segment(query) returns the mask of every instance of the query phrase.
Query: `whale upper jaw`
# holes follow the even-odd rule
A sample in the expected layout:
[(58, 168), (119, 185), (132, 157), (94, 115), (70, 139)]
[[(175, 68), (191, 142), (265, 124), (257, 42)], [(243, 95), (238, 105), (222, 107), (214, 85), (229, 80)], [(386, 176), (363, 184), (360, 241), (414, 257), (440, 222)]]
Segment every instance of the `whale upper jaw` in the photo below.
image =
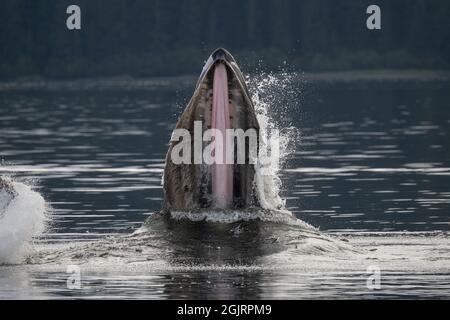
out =
[[(259, 206), (258, 200), (256, 195), (254, 179), (255, 171), (254, 165), (246, 158), (245, 164), (232, 164), (232, 201), (225, 206), (217, 204), (214, 200), (212, 182), (212, 166), (205, 164), (175, 164), (172, 160), (172, 151), (177, 142), (171, 141), (167, 155), (163, 181), (165, 200), (164, 209), (171, 210), (193, 210), (203, 208), (209, 208), (232, 209)], [(217, 66), (225, 67), (227, 76), (227, 90), (226, 95), (229, 102), (227, 106), (230, 116), (230, 129), (255, 130), (259, 140), (259, 126), (255, 111), (244, 77), (232, 55), (224, 49), (220, 48), (213, 52), (207, 60), (199, 78), (192, 97), (177, 123), (175, 129), (186, 129), (193, 135), (195, 122), (201, 121), (203, 132), (214, 127), (213, 104), (214, 74)], [(191, 150), (195, 150), (193, 141)]]

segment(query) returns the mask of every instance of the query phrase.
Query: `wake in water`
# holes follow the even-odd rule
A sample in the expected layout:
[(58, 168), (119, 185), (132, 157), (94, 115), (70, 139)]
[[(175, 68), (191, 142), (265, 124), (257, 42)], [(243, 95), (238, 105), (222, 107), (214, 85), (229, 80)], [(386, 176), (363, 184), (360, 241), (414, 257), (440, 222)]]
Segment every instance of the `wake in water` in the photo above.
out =
[(27, 257), (30, 252), (32, 242), (34, 238), (39, 236), (45, 231), (46, 217), (46, 206), (45, 201), (40, 194), (32, 190), (32, 188), (26, 184), (5, 178), (0, 178), (11, 190), (6, 191), (6, 188), (0, 188), (0, 264), (21, 263)]
[(210, 268), (215, 269), (225, 268), (229, 270), (236, 269), (272, 268), (276, 269), (288, 267), (283, 263), (275, 265), (264, 263), (271, 255), (284, 254), (292, 258), (299, 256), (339, 256), (356, 253), (347, 243), (329, 237), (307, 224), (283, 212), (270, 211), (260, 210), (235, 211), (230, 213), (219, 211), (173, 212), (169, 214), (157, 213), (152, 215), (141, 228), (130, 235), (109, 237), (95, 242), (71, 245), (41, 247), (31, 262), (39, 264), (82, 264), (88, 268), (96, 268), (104, 266), (114, 266), (114, 268), (142, 268), (155, 271), (162, 270)]

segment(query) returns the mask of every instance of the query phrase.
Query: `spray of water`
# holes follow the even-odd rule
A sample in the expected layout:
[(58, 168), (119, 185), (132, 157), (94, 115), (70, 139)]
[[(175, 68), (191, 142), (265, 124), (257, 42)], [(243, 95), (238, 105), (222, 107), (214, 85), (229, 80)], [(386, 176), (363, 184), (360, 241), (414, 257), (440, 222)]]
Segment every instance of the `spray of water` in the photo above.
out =
[(2, 213), (0, 217), (0, 264), (12, 264), (22, 262), (29, 253), (32, 248), (32, 242), (34, 238), (40, 235), (44, 232), (47, 220), (46, 215), (46, 205), (45, 201), (40, 194), (35, 191), (27, 184), (8, 179), (8, 183), (11, 184), (15, 192), (14, 198), (8, 199), (5, 197), (0, 198), (0, 201), (7, 200), (7, 203), (0, 203), (2, 209)]
[(256, 166), (256, 175), (255, 179), (261, 206), (266, 209), (275, 210), (285, 209), (285, 202), (280, 195), (282, 184), (280, 177), (280, 169), (286, 164), (286, 160), (294, 153), (299, 142), (300, 136), (300, 130), (292, 125), (292, 117), (299, 116), (299, 107), (301, 91), (301, 87), (298, 82), (298, 76), (290, 72), (268, 73), (261, 72), (255, 75), (247, 77), (247, 82), (249, 86), (260, 126), (261, 137), (260, 142), (260, 151), (264, 154), (270, 154), (275, 151), (273, 142), (270, 137), (273, 137), (275, 132), (279, 132), (278, 144), (279, 152), (278, 159), (278, 163), (271, 162), (269, 166), (260, 167), (260, 165)]

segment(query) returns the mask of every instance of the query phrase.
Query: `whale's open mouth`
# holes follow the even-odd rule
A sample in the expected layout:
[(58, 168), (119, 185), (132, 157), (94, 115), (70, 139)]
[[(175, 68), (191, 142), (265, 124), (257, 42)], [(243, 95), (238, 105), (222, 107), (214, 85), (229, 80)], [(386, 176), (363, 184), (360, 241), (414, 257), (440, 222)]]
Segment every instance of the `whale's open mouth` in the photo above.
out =
[(211, 121), (211, 128), (221, 132), (221, 135), (213, 134), (214, 142), (214, 164), (212, 165), (211, 172), (212, 195), (215, 206), (222, 208), (227, 208), (232, 206), (233, 202), (233, 164), (226, 164), (226, 155), (230, 151), (226, 139), (226, 129), (232, 129), (232, 124), (234, 112), (231, 109), (231, 103), (229, 103), (228, 80), (226, 66), (220, 62), (214, 67), (213, 86), (213, 97)]
[[(192, 140), (192, 147), (188, 152), (192, 153), (192, 158), (210, 147), (211, 151), (212, 162), (203, 162), (181, 163), (174, 161), (172, 151), (179, 141), (172, 140), (166, 159), (164, 177), (165, 205), (167, 209), (230, 208), (243, 208), (251, 206), (257, 206), (258, 202), (254, 191), (254, 176), (255, 172), (253, 158), (258, 145), (259, 133), (259, 126), (254, 108), (243, 76), (233, 57), (225, 49), (217, 49), (208, 59), (203, 69), (191, 100), (178, 121), (175, 129), (184, 129), (194, 137), (199, 123), (202, 138), (200, 151)], [(206, 141), (204, 136), (209, 130), (212, 140)], [(251, 138), (255, 138), (254, 144), (250, 143)], [(233, 135), (230, 139), (229, 130)]]

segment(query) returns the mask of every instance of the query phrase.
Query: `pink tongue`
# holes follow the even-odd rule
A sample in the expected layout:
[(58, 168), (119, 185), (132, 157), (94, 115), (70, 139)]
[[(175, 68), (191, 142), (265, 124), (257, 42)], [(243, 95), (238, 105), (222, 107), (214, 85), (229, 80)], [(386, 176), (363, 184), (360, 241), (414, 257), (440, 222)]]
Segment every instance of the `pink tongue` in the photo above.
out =
[(233, 165), (226, 164), (226, 156), (229, 151), (226, 144), (226, 129), (231, 129), (230, 124), (230, 113), (229, 106), (227, 72), (226, 67), (221, 63), (216, 66), (214, 71), (213, 92), (212, 124), (212, 128), (222, 132), (222, 137), (213, 135), (215, 141), (221, 138), (221, 142), (214, 145), (221, 149), (215, 149), (215, 162), (212, 166), (212, 191), (215, 207), (226, 209), (232, 206), (233, 198)]

